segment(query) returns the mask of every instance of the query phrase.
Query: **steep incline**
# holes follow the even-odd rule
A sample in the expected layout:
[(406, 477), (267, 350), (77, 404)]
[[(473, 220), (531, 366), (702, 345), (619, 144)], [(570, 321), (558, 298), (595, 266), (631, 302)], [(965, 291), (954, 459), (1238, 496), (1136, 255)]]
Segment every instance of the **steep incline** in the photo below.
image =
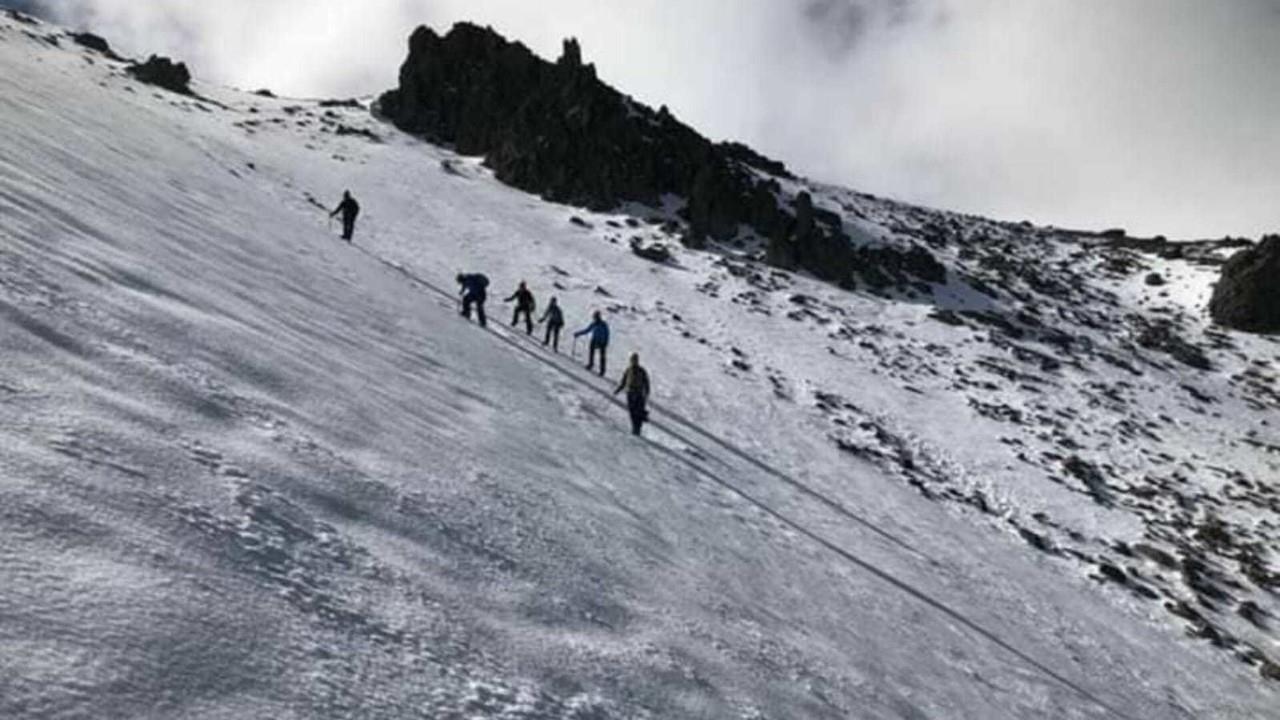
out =
[[(884, 370), (823, 339), (839, 327), (818, 317), (834, 302), (864, 323), (950, 332), (927, 318), (931, 307), (844, 294), (800, 276), (754, 278), (741, 260), (681, 251), (674, 266), (649, 265), (622, 246), (626, 217), (584, 216), (593, 230), (568, 222), (576, 213), (501, 186), (474, 162), (396, 134), (358, 109), (256, 97), (196, 84), (203, 101), (139, 86), (116, 62), (69, 44), (58, 29), (0, 17), (0, 616), (0, 717), (745, 718), (1260, 718), (1274, 707), (1275, 694), (1233, 661), (1092, 587), (1066, 565), (924, 496), (877, 461), (852, 457), (835, 443), (818, 394), (863, 392), (867, 408), (897, 403), (902, 423), (932, 416), (939, 429), (966, 417), (964, 400), (869, 383)], [(600, 306), (615, 318), (621, 353), (641, 346), (665, 405), (695, 425), (639, 443), (573, 364), (526, 351), (460, 320), (450, 305), (388, 262), (438, 286), (462, 268), (484, 268), (500, 283), (554, 287), (577, 318)], [(357, 249), (336, 242), (315, 203), (351, 186), (366, 206)], [(742, 296), (756, 281), (780, 284), (757, 302)], [(975, 430), (969, 452), (980, 455), (987, 436)]]

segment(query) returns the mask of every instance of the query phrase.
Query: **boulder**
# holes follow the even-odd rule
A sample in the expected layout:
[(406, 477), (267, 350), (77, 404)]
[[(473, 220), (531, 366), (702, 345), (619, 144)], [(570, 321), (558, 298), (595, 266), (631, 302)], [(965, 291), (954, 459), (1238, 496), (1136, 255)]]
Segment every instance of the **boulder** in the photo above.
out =
[(1224, 266), (1210, 303), (1209, 309), (1214, 321), (1223, 326), (1249, 332), (1264, 333), (1280, 332), (1280, 235), (1267, 236), (1257, 245), (1235, 254)]
[(191, 79), (190, 72), (184, 63), (176, 63), (168, 58), (152, 55), (146, 62), (132, 65), (125, 70), (135, 77), (138, 81), (160, 87), (169, 91), (188, 96), (194, 95), (189, 86)]
[(640, 258), (661, 264), (666, 264), (671, 262), (673, 258), (669, 249), (664, 245), (660, 244), (646, 245), (637, 240), (631, 242), (630, 246), (633, 253)]

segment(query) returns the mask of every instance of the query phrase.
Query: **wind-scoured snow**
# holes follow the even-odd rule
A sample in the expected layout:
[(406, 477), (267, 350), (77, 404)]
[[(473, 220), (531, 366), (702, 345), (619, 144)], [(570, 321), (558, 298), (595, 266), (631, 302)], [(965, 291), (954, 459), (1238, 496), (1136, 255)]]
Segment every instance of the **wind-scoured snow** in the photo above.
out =
[[(1092, 240), (913, 208), (834, 188), (814, 187), (816, 201), (881, 243), (947, 228), (936, 251), (953, 272), (949, 285), (884, 296), (843, 290), (755, 263), (749, 243), (704, 254), (679, 249), (664, 224), (672, 210), (603, 215), (550, 204), (497, 183), (479, 162), (404, 136), (363, 109), (264, 97), (195, 83), (193, 99), (136, 83), (117, 62), (72, 44), (60, 28), (0, 15), (0, 718), (192, 718), (1262, 718), (1277, 717), (1278, 686), (1259, 671), (1280, 656), (1271, 566), (1277, 535), (1276, 342), (1222, 333), (1204, 371), (1132, 341), (1137, 328), (1168, 316), (1182, 335), (1202, 336), (1210, 267), (1107, 248)], [(654, 379), (658, 422), (638, 441), (565, 338), (559, 358), (504, 329), (503, 297), (525, 279), (544, 304), (556, 294), (576, 331), (598, 309), (612, 321), (611, 379), (637, 349)], [(462, 319), (446, 294), (459, 270), (489, 274), (491, 334)], [(325, 214), (348, 187), (364, 206), (353, 247), (339, 241)], [(660, 266), (631, 254), (630, 239), (671, 244), (676, 259)], [(1002, 276), (993, 257), (1034, 266), (1043, 277)], [(1027, 312), (1015, 338), (991, 319)], [(1148, 270), (1168, 276), (1167, 298), (1141, 281)], [(1107, 263), (1151, 265), (1140, 272), (1109, 272)], [(1177, 600), (1201, 620), (1171, 613)]]

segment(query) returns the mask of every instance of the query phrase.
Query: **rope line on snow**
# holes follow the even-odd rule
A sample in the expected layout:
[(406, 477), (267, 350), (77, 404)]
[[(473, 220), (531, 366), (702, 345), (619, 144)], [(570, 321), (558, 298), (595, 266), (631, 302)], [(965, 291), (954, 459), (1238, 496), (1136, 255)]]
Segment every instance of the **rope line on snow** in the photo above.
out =
[[(914, 546), (821, 492), (766, 463), (735, 444), (714, 434), (680, 414), (651, 399), (649, 405), (657, 414), (662, 415), (729, 452), (736, 457), (809, 497), (818, 501), (840, 515), (900, 547), (933, 564), (939, 564)], [(578, 372), (568, 370), (553, 358), (538, 352), (531, 353), (521, 342), (540, 348), (531, 340), (517, 334), (514, 338), (491, 327), (483, 327), (488, 333), (547, 365), (600, 395), (617, 407), (627, 409), (625, 404)], [(358, 247), (357, 248), (371, 257), (450, 301), (456, 301), (457, 297), (403, 267)], [(665, 424), (653, 422), (654, 426), (691, 447), (697, 447), (697, 443), (678, 433)]]
[[(935, 610), (1077, 695), (1122, 720), (1137, 720), (1027, 653), (925, 591), (826, 539), (698, 463), (665, 446), (650, 442), (652, 446), (834, 554), (926, 606)], [(837, 502), (756, 458), (735, 445), (699, 427), (679, 414), (651, 403), (659, 412), (750, 464), (903, 548), (939, 566), (933, 559)], [(520, 352), (601, 396), (617, 407), (626, 407), (617, 398), (594, 382), (520, 341), (493, 327), (483, 326), (482, 330)], [(357, 246), (357, 250), (452, 303), (457, 297), (404, 267)], [(698, 445), (664, 423), (652, 422), (655, 427), (693, 448)]]

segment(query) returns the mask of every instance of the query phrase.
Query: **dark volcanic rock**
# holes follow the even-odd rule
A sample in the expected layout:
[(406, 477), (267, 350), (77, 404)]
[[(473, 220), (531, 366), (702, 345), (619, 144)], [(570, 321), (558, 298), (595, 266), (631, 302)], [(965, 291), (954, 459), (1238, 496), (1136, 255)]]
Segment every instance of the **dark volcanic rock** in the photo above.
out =
[(38, 25), (39, 21), (21, 11), (21, 9), (31, 9), (20, 6), (10, 9), (5, 9), (3, 12), (11, 18), (18, 22), (29, 25)]
[[(566, 40), (561, 58), (555, 64), (541, 59), (522, 44), (510, 42), (491, 29), (462, 22), (443, 37), (423, 26), (410, 37), (409, 57), (401, 68), (399, 87), (381, 96), (378, 111), (402, 130), (453, 147), (462, 154), (484, 156), (500, 181), (554, 201), (600, 211), (629, 202), (658, 205), (671, 194), (685, 199), (686, 245), (704, 248), (707, 238), (730, 241), (746, 226), (770, 241), (766, 260), (777, 267), (806, 269), (822, 279), (851, 285), (856, 258), (850, 237), (842, 230), (840, 216), (817, 207), (805, 192), (793, 199), (784, 195), (777, 178), (792, 178), (785, 166), (735, 142), (715, 144), (675, 118), (666, 108), (650, 109), (599, 80), (593, 65), (585, 64), (577, 40)], [(926, 272), (928, 279), (946, 276), (929, 254), (913, 251), (893, 260), (889, 274)]]
[(363, 107), (359, 100), (355, 99), (328, 99), (319, 101), (318, 106), (322, 108), (338, 108), (361, 109)]
[(184, 63), (175, 63), (168, 58), (152, 55), (146, 62), (130, 66), (126, 71), (141, 82), (157, 86), (176, 93), (190, 96), (194, 95), (189, 86), (191, 79), (190, 72)]
[(750, 167), (755, 168), (774, 176), (789, 179), (794, 179), (794, 175), (790, 172), (782, 162), (770, 159), (758, 153), (746, 145), (735, 142), (724, 142), (717, 147), (728, 157)]
[(1115, 506), (1111, 491), (1101, 470), (1095, 465), (1077, 456), (1072, 456), (1064, 461), (1063, 466), (1065, 471), (1083, 483), (1091, 496), (1101, 505), (1105, 507)]
[(1280, 332), (1280, 235), (1265, 237), (1257, 246), (1237, 253), (1223, 267), (1222, 274), (1209, 306), (1213, 319), (1223, 326), (1251, 332)]
[(72, 40), (79, 45), (98, 52), (109, 57), (116, 57), (107, 41), (100, 36), (89, 32), (82, 32), (71, 35)]

